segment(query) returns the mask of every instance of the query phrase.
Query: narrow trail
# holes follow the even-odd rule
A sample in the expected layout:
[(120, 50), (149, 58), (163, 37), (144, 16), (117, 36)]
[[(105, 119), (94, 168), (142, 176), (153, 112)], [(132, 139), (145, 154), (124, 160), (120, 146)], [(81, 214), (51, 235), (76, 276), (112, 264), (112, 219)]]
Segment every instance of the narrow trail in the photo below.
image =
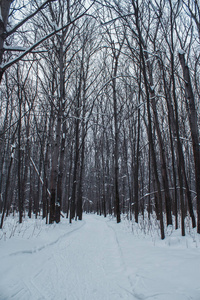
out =
[[(54, 242), (33, 250), (13, 252), (10, 256), (10, 273), (7, 269), (7, 276), (11, 277), (10, 287), (5, 287), (4, 294), (8, 295), (4, 298), (0, 298), (2, 300), (12, 299), (17, 300), (40, 300), (38, 299), (59, 300), (96, 300), (100, 299), (115, 300), (122, 299), (127, 300), (131, 299), (133, 300), (137, 299), (132, 294), (130, 281), (124, 271), (124, 263), (119, 244), (114, 231), (103, 219), (96, 216), (87, 216), (87, 222), (83, 221), (80, 227), (60, 237)], [(23, 260), (23, 255), (27, 256), (24, 264)], [(3, 289), (2, 280), (1, 282), (1, 289)], [(9, 274), (13, 271), (15, 275)]]

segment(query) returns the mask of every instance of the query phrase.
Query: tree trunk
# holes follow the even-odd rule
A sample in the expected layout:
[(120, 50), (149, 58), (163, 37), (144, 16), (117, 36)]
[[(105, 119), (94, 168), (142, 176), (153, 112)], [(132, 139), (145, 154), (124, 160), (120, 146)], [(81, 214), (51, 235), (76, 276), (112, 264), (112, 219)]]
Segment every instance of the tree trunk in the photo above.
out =
[[(135, 160), (134, 177), (134, 181), (135, 205), (135, 222), (138, 223), (139, 207), (138, 203), (139, 203), (138, 195), (139, 191), (138, 192), (139, 186), (138, 178), (139, 174), (139, 157), (140, 135), (140, 109), (138, 109), (138, 118), (137, 135), (137, 142), (136, 155)], [(139, 93), (140, 95), (140, 92)]]
[(21, 88), (19, 82), (20, 82), (19, 75), (19, 71), (17, 67), (18, 91), (17, 89), (18, 97), (19, 112), (18, 117), (18, 200), (19, 218), (19, 223), (22, 223), (23, 211), (23, 202), (21, 186), (21, 170), (22, 166), (21, 145), (21, 125), (22, 107), (22, 99)]
[(186, 101), (188, 102), (189, 106), (189, 119), (191, 134), (192, 139), (193, 151), (195, 167), (195, 179), (196, 183), (197, 203), (197, 232), (200, 233), (200, 155), (199, 138), (198, 125), (197, 116), (197, 112), (196, 108), (194, 95), (193, 93), (192, 86), (190, 78), (190, 74), (188, 66), (186, 65), (185, 58), (183, 53), (179, 53), (179, 59), (182, 67), (184, 80), (185, 80), (185, 85), (186, 97), (187, 97)]
[(50, 213), (49, 222), (50, 224), (54, 222), (55, 220), (55, 211), (56, 195), (56, 191), (58, 176), (58, 164), (60, 145), (61, 126), (61, 111), (59, 110), (57, 119), (56, 134), (56, 138), (53, 151), (52, 162), (51, 176), (50, 185), (50, 191), (51, 195), (50, 200)]
[[(4, 51), (3, 52), (4, 43), (6, 36), (6, 31), (8, 19), (10, 8), (10, 6), (12, 2), (12, 0), (1, 0), (0, 3), (0, 13), (1, 11), (0, 20), (0, 64), (2, 64), (3, 55)], [(1, 82), (3, 74), (3, 72), (0, 68), (0, 82)]]
[(59, 172), (58, 176), (57, 189), (57, 198), (55, 210), (55, 219), (56, 223), (58, 223), (60, 222), (60, 218), (62, 199), (62, 183), (63, 179), (64, 161), (65, 146), (66, 128), (66, 121), (64, 121), (63, 124), (62, 138), (61, 143), (61, 147), (60, 152), (61, 150), (60, 157)]
[(165, 152), (163, 139), (162, 137), (160, 128), (159, 123), (157, 111), (155, 100), (156, 97), (155, 92), (153, 88), (154, 83), (153, 82), (152, 69), (150, 65), (150, 63), (148, 59), (149, 58), (147, 52), (145, 52), (145, 56), (147, 61), (147, 66), (149, 74), (150, 88), (149, 87), (150, 92), (151, 102), (152, 110), (153, 108), (155, 126), (157, 134), (159, 145), (161, 161), (162, 167), (161, 165), (161, 170), (165, 195), (165, 204), (166, 210), (167, 226), (172, 225), (171, 204), (171, 199), (169, 189), (169, 183), (167, 171), (166, 156)]
[(14, 158), (14, 148), (12, 148), (11, 155), (10, 163), (9, 165), (7, 177), (6, 181), (6, 185), (4, 199), (3, 207), (3, 211), (1, 219), (0, 229), (2, 229), (3, 225), (4, 218), (7, 206), (7, 201), (8, 195), (10, 184), (10, 177), (11, 173), (12, 165)]
[(119, 158), (119, 137), (118, 118), (117, 103), (116, 84), (116, 80), (118, 64), (118, 59), (119, 55), (115, 58), (115, 62), (114, 69), (112, 83), (113, 91), (113, 95), (114, 115), (114, 124), (115, 132), (114, 141), (115, 139), (114, 149), (115, 169), (115, 212), (117, 220), (117, 224), (118, 223), (121, 221), (120, 212), (120, 208), (119, 189), (119, 166), (118, 162)]
[[(146, 94), (147, 100), (147, 104), (148, 122), (149, 128), (148, 133), (149, 139), (149, 143), (151, 150), (151, 154), (152, 162), (154, 173), (156, 183), (158, 192), (158, 211), (160, 223), (161, 236), (161, 240), (165, 238), (164, 229), (163, 215), (162, 204), (162, 197), (160, 184), (157, 167), (156, 155), (154, 147), (152, 132), (152, 126), (150, 106), (150, 99), (148, 82), (147, 78), (145, 62), (142, 46), (141, 42), (140, 44), (140, 52), (142, 60), (142, 68), (145, 85)], [(138, 30), (139, 32), (140, 35), (140, 30)]]

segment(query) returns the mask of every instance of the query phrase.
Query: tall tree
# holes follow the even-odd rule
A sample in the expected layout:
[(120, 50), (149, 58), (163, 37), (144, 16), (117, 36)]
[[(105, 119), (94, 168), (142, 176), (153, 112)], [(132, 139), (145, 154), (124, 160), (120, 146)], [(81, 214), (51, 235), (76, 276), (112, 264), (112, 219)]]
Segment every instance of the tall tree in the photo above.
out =
[(189, 112), (188, 110), (189, 116), (190, 127), (192, 140), (194, 159), (195, 165), (195, 177), (196, 183), (197, 203), (197, 213), (198, 217), (197, 224), (197, 232), (200, 233), (200, 153), (199, 138), (199, 134), (197, 116), (197, 111), (196, 107), (194, 94), (193, 91), (192, 86), (189, 69), (185, 61), (184, 53), (183, 52), (179, 52), (179, 57), (183, 72), (183, 77), (185, 82), (185, 86), (186, 96), (188, 102)]

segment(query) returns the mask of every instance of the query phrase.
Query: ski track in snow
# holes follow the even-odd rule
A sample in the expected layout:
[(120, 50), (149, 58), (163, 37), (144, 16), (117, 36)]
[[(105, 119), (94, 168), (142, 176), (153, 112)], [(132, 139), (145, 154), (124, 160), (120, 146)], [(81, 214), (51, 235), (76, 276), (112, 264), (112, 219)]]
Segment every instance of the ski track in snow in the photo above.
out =
[(36, 247), (35, 249), (31, 250), (24, 250), (11, 253), (10, 256), (13, 256), (23, 254), (32, 254), (40, 251), (46, 248), (56, 244), (59, 240), (63, 239), (67, 236), (68, 236), (74, 232), (75, 231), (80, 229), (85, 223), (85, 221), (82, 221), (81, 227), (80, 225), (79, 227), (72, 230), (59, 237), (54, 241), (50, 243), (44, 245), (40, 247)]
[[(200, 285), (196, 284), (196, 289), (190, 287), (184, 284), (188, 282), (187, 273), (187, 266), (182, 268), (179, 273), (180, 262), (174, 263), (179, 254), (166, 247), (164, 253), (162, 248), (157, 248), (152, 245), (145, 248), (145, 241), (134, 241), (137, 243), (134, 245), (133, 236), (124, 231), (113, 222), (108, 219), (94, 215), (86, 215), (85, 220), (72, 225), (72, 227), (68, 227), (65, 234), (61, 234), (55, 240), (31, 250), (24, 249), (20, 251), (13, 251), (0, 257), (0, 300), (110, 300), (200, 300)], [(176, 281), (177, 274), (181, 274), (184, 269), (186, 278), (181, 285), (182, 279)], [(200, 269), (200, 259), (198, 259), (196, 267)], [(184, 251), (183, 256), (187, 260), (189, 256)], [(173, 274), (173, 270), (175, 273), (174, 277), (169, 278), (169, 274)], [(192, 274), (192, 270), (188, 268), (188, 272)], [(168, 262), (174, 259), (170, 265)]]
[[(3, 286), (3, 282), (0, 283), (0, 300), (8, 299), (23, 300), (32, 299), (36, 300), (43, 299), (77, 300), (102, 299), (112, 300), (125, 299), (134, 299), (130, 291), (130, 287), (128, 281), (123, 274), (124, 268), (122, 259), (114, 232), (101, 218), (95, 217), (95, 223), (93, 218), (89, 218), (85, 221), (80, 222), (81, 226), (57, 238), (55, 241), (32, 250), (25, 250), (14, 252), (9, 254), (10, 264), (10, 270), (6, 270), (10, 280), (9, 286)], [(121, 280), (126, 283), (125, 289), (121, 288)]]

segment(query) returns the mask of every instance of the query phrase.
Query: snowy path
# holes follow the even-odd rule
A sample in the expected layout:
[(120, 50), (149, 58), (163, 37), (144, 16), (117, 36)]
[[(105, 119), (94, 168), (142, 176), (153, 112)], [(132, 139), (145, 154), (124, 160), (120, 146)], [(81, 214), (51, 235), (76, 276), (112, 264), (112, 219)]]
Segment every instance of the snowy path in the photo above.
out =
[(56, 225), (58, 236), (46, 243), (30, 248), (30, 244), (26, 245), (17, 244), (17, 249), (13, 249), (11, 239), (7, 243), (8, 253), (3, 252), (3, 242), (0, 246), (0, 300), (40, 300), (44, 299), (53, 300), (116, 300), (120, 299), (129, 300), (200, 300), (200, 251), (183, 249), (178, 250), (168, 247), (156, 247), (143, 240), (134, 239), (134, 236), (124, 231), (122, 227), (107, 219), (93, 215), (87, 215), (82, 222), (77, 222), (65, 227), (66, 232), (58, 230), (60, 225)]
[[(78, 228), (68, 233), (56, 242), (46, 247), (42, 247), (35, 251), (18, 251), (10, 255), (10, 269), (6, 271), (11, 278), (9, 287), (5, 287), (4, 292), (7, 297), (1, 299), (36, 299), (65, 299), (69, 300), (100, 299), (133, 299), (126, 290), (130, 290), (130, 284), (127, 277), (123, 275), (124, 267), (119, 246), (116, 241), (115, 235), (113, 232), (101, 218), (95, 217), (95, 222), (94, 217), (87, 217), (87, 222), (84, 221), (80, 223)], [(1, 290), (4, 289), (3, 283), (1, 279)]]

